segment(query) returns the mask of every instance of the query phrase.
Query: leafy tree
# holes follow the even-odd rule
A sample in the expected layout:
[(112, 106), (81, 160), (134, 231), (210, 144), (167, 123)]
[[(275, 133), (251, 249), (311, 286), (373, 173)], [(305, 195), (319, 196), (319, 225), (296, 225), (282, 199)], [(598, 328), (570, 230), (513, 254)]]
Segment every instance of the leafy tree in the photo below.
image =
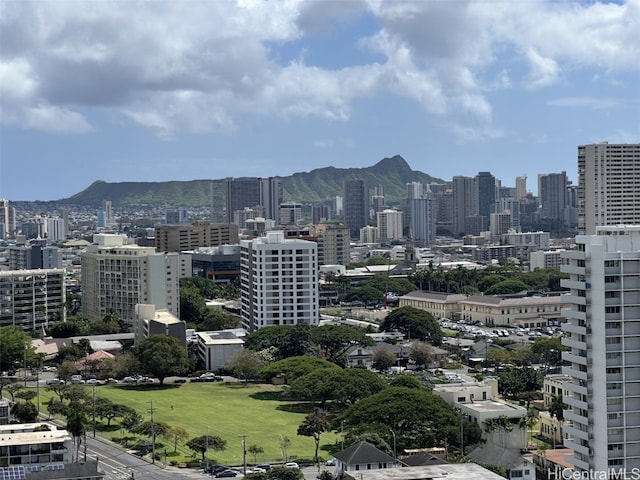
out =
[(280, 435), (280, 446), (283, 460), (285, 463), (288, 459), (288, 449), (291, 445), (291, 441), (288, 436)]
[(245, 384), (251, 379), (258, 377), (265, 364), (262, 358), (256, 352), (242, 348), (232, 354), (226, 363), (225, 368), (233, 372), (235, 376), (244, 380)]
[(501, 365), (511, 362), (511, 354), (507, 349), (497, 347), (489, 349), (485, 356), (486, 361), (494, 366), (496, 373), (500, 370)]
[(394, 387), (401, 387), (418, 389), (422, 389), (423, 387), (419, 380), (414, 377), (415, 376), (409, 375), (398, 375), (391, 380), (389, 386)]
[(85, 427), (87, 423), (87, 419), (84, 410), (80, 408), (67, 408), (67, 416), (66, 429), (72, 436), (74, 440), (76, 462), (79, 461), (79, 452), (82, 436), (85, 430)]
[(315, 408), (312, 412), (307, 415), (304, 420), (299, 426), (297, 431), (298, 435), (313, 437), (315, 444), (315, 449), (314, 460), (318, 462), (318, 453), (321, 435), (325, 431), (329, 430), (330, 424), (329, 416), (326, 410)]
[(64, 322), (60, 322), (56, 323), (49, 328), (49, 335), (55, 338), (67, 338), (88, 335), (92, 333), (90, 329), (89, 322), (85, 317), (70, 317)]
[(135, 426), (130, 432), (140, 435), (146, 436), (154, 439), (158, 437), (165, 437), (170, 433), (171, 428), (166, 422), (158, 421), (150, 422), (152, 421), (143, 421)]
[(292, 357), (303, 356), (309, 353), (311, 344), (310, 326), (305, 324), (295, 325), (279, 325), (262, 328), (248, 335), (245, 342), (245, 347), (251, 350), (258, 351), (273, 347), (277, 348), (276, 360)]
[(186, 446), (191, 450), (202, 455), (202, 462), (204, 462), (207, 450), (220, 451), (226, 450), (227, 441), (218, 436), (212, 435), (202, 435), (204, 436), (195, 437), (186, 442)]
[(136, 426), (143, 422), (142, 416), (133, 409), (128, 412), (123, 416), (121, 420), (120, 425), (128, 431), (132, 433)]
[[(78, 372), (74, 362), (69, 360), (66, 360), (59, 364), (57, 371), (57, 377), (65, 381), (69, 381), (70, 377)], [(74, 345), (75, 348), (80, 352), (79, 348)], [(81, 354), (80, 358), (84, 356), (84, 354)]]
[(543, 382), (543, 375), (537, 370), (530, 367), (510, 367), (503, 371), (498, 376), (499, 380), (498, 384), (500, 393), (508, 397), (526, 399), (522, 396), (529, 392), (537, 392), (542, 388)]
[(55, 361), (59, 363), (66, 362), (74, 362), (79, 359), (85, 357), (85, 353), (76, 343), (71, 343), (71, 344), (61, 347), (58, 350)]
[(534, 361), (540, 363), (545, 368), (559, 365), (562, 361), (561, 356), (562, 352), (567, 350), (569, 348), (563, 345), (560, 338), (537, 338), (531, 346), (531, 351)]
[(380, 303), (384, 301), (384, 294), (379, 290), (373, 287), (369, 286), (361, 286), (363, 287), (354, 288), (350, 291), (346, 298), (347, 301), (352, 302), (361, 302), (367, 305)]
[(362, 399), (347, 409), (339, 419), (344, 420), (344, 424), (355, 434), (369, 432), (389, 436), (389, 429), (393, 430), (397, 436), (397, 448), (401, 450), (411, 446), (432, 445), (445, 440), (452, 443), (459, 439), (458, 428), (446, 428), (450, 426), (459, 425), (459, 418), (447, 403), (439, 397), (425, 390), (419, 390), (410, 388), (390, 387), (366, 398)]
[(520, 280), (505, 280), (492, 286), (485, 291), (485, 295), (495, 295), (512, 294), (521, 292), (529, 289), (527, 284)]
[(264, 449), (256, 444), (253, 444), (248, 447), (247, 451), (252, 455), (254, 459), (254, 463), (257, 463), (257, 455), (264, 453)]
[(396, 355), (387, 348), (379, 348), (374, 351), (372, 358), (372, 367), (380, 372), (384, 371), (388, 369), (396, 363), (397, 359)]
[(125, 405), (115, 403), (108, 399), (103, 397), (97, 397), (94, 402), (95, 414), (102, 420), (106, 419), (108, 428), (110, 426), (113, 419), (117, 417), (123, 417), (126, 415), (131, 413), (132, 409)]
[(564, 421), (564, 411), (569, 407), (563, 401), (563, 397), (562, 393), (554, 396), (549, 406), (549, 412), (551, 416), (557, 418), (560, 422)]
[(54, 400), (54, 398), (50, 398), (49, 402), (47, 404), (47, 410), (49, 414), (54, 416), (59, 415), (66, 416), (67, 410), (67, 405), (63, 402)]
[(353, 346), (370, 346), (374, 344), (373, 340), (367, 336), (365, 331), (361, 328), (346, 325), (342, 325), (328, 324), (330, 325), (315, 326), (311, 327), (311, 340), (320, 357), (340, 365), (345, 365), (345, 360), (344, 355), (349, 348)]
[(323, 407), (328, 400), (336, 400), (342, 404), (355, 403), (358, 399), (367, 397), (386, 388), (384, 380), (378, 375), (373, 372), (361, 368), (338, 369), (320, 369), (298, 378), (292, 382), (288, 394), (294, 399), (317, 402)]
[(33, 356), (33, 350), (31, 346), (31, 338), (19, 328), (10, 326), (0, 328), (0, 370), (5, 371), (10, 371), (14, 370), (15, 366), (24, 364), (25, 356), (29, 357)]
[(391, 311), (386, 317), (380, 326), (380, 331), (390, 331), (397, 330), (401, 332), (408, 338), (418, 340), (427, 341), (434, 345), (440, 345), (442, 341), (442, 332), (438, 323), (434, 317), (428, 312), (414, 307), (404, 306)]
[(425, 368), (429, 366), (433, 360), (433, 351), (432, 346), (426, 343), (417, 340), (412, 342), (411, 350), (409, 356), (409, 357), (414, 363), (418, 368)]
[(172, 442), (174, 447), (174, 453), (176, 453), (178, 444), (188, 439), (189, 435), (186, 429), (180, 426), (171, 426), (168, 431), (164, 436), (166, 438)]
[(330, 361), (312, 356), (294, 356), (277, 361), (263, 368), (261, 372), (261, 377), (268, 381), (277, 375), (284, 374), (286, 381), (290, 384), (298, 378), (320, 369), (329, 369), (340, 370), (340, 367)]
[(162, 335), (154, 335), (147, 338), (133, 349), (133, 354), (137, 359), (143, 372), (159, 379), (161, 385), (164, 383), (164, 379), (169, 376), (185, 374), (189, 366), (186, 349), (176, 338)]
[(340, 370), (339, 383), (336, 388), (336, 400), (343, 404), (352, 404), (361, 399), (377, 393), (387, 388), (386, 383), (382, 377), (374, 372), (361, 368), (349, 368)]
[(16, 394), (21, 390), (25, 388), (23, 384), (17, 383), (11, 383), (5, 387), (5, 389), (9, 394), (11, 397), (11, 402), (14, 403), (15, 401)]
[(201, 324), (201, 329), (213, 331), (236, 328), (240, 326), (240, 318), (236, 315), (230, 313), (220, 309), (207, 307), (204, 317)]
[(11, 409), (11, 412), (16, 419), (17, 419), (18, 423), (32, 423), (36, 421), (38, 417), (38, 411), (36, 406), (30, 401), (21, 401), (16, 403), (15, 403)]
[(207, 309), (205, 299), (197, 289), (189, 286), (183, 286), (183, 279), (180, 279), (180, 315), (182, 320), (199, 324), (204, 320), (207, 313)]
[(16, 398), (29, 402), (35, 398), (36, 398), (37, 394), (38, 393), (32, 390), (21, 390), (15, 393)]

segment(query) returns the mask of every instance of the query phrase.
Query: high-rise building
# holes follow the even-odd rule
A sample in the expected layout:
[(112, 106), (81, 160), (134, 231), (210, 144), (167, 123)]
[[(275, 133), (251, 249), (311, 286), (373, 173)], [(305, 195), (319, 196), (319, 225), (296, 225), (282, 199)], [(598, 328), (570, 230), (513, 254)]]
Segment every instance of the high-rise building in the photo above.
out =
[(565, 210), (567, 206), (567, 188), (569, 184), (566, 173), (564, 171), (560, 173), (538, 174), (538, 194), (541, 206), (541, 218), (546, 219), (564, 222)]
[(198, 221), (190, 225), (159, 225), (155, 227), (155, 248), (161, 252), (178, 252), (190, 250), (200, 247), (208, 247), (239, 243), (239, 238), (238, 225), (234, 224), (212, 224), (207, 221)]
[(45, 328), (58, 321), (66, 321), (65, 269), (34, 269), (32, 270), (0, 271), (0, 327), (14, 326), (30, 333), (41, 333), (41, 328)]
[(350, 237), (349, 230), (344, 225), (321, 223), (316, 227), (316, 231), (318, 238), (318, 265), (348, 265), (350, 262)]
[(280, 224), (283, 226), (293, 226), (297, 225), (302, 218), (302, 204), (295, 202), (286, 202), (280, 205)]
[(516, 193), (516, 199), (520, 200), (521, 199), (526, 197), (528, 192), (527, 191), (527, 177), (525, 176), (519, 176), (517, 177), (516, 178), (516, 187), (515, 185)]
[(498, 183), (493, 175), (489, 172), (480, 172), (475, 177), (478, 212), (479, 215), (484, 216), (488, 218), (490, 214), (495, 212), (495, 205), (497, 201)]
[(64, 241), (67, 237), (67, 232), (66, 228), (67, 224), (64, 219), (59, 217), (55, 217), (51, 218), (46, 218), (46, 239), (50, 242), (60, 242)]
[(4, 199), (0, 198), (0, 239), (4, 239), (8, 238), (15, 233), (16, 228), (15, 213), (15, 208), (10, 206), (9, 200)]
[(343, 209), (343, 214), (344, 222), (349, 229), (352, 238), (358, 238), (360, 229), (368, 224), (370, 219), (369, 212), (369, 198), (367, 182), (361, 179), (346, 180), (344, 184)]
[(387, 243), (403, 239), (403, 212), (398, 210), (391, 209), (387, 209), (381, 212), (378, 212), (376, 216), (378, 229), (379, 239), (381, 243)]
[(610, 144), (606, 142), (596, 144), (582, 145), (578, 146), (578, 232), (584, 234), (595, 234), (597, 226), (607, 225), (640, 224), (640, 144)]
[(453, 234), (458, 235), (469, 233), (469, 229), (466, 224), (467, 218), (477, 215), (477, 197), (475, 194), (475, 183), (473, 177), (454, 176), (452, 180), (453, 208)]
[[(263, 209), (265, 218), (275, 220), (277, 225), (280, 222), (280, 205), (283, 200), (282, 180), (278, 177), (261, 178), (251, 177), (243, 178), (229, 178), (225, 179), (225, 200), (226, 222), (232, 224), (234, 217), (234, 212), (242, 210), (246, 207), (253, 208), (260, 205)], [(212, 187), (212, 194), (218, 194), (218, 190)], [(213, 204), (214, 199), (212, 199), (212, 211), (214, 207)]]
[(316, 242), (296, 239), (285, 239), (283, 231), (270, 231), (264, 237), (241, 241), (241, 314), (243, 326), (251, 332), (267, 326), (307, 324), (316, 325), (319, 319), (318, 267)]
[(94, 243), (80, 254), (82, 273), (82, 314), (90, 320), (101, 319), (113, 308), (121, 320), (132, 325), (135, 319), (135, 305), (139, 303), (152, 304), (159, 309), (165, 309), (179, 318), (179, 278), (192, 275), (191, 256), (174, 253), (157, 253), (154, 247), (143, 247), (127, 243), (123, 236), (111, 234), (98, 234), (94, 236)]
[(412, 237), (413, 242), (418, 245), (424, 247), (435, 243), (436, 231), (436, 221), (434, 209), (434, 200), (429, 196), (422, 197), (408, 200), (408, 208), (410, 217), (408, 224)]
[(329, 206), (324, 204), (317, 204), (312, 206), (312, 212), (311, 210), (312, 220), (312, 225), (318, 225), (322, 223), (327, 222), (331, 220), (331, 211)]
[(9, 270), (34, 269), (63, 269), (63, 257), (57, 246), (46, 246), (46, 240), (34, 240), (26, 245), (21, 245), (9, 246), (7, 250), (9, 258), (8, 257)]
[(188, 212), (186, 208), (180, 207), (181, 208), (169, 209), (165, 212), (165, 224), (183, 224), (187, 223), (188, 217)]
[(576, 237), (577, 250), (565, 251), (562, 256), (570, 263), (560, 268), (571, 277), (561, 282), (563, 286), (570, 289), (569, 301), (572, 305), (563, 328), (565, 335), (562, 342), (569, 350), (563, 353), (563, 359), (570, 364), (562, 372), (572, 377), (572, 382), (566, 385), (570, 394), (562, 399), (568, 407), (563, 417), (571, 423), (564, 431), (569, 436), (564, 445), (573, 450), (573, 457), (568, 459), (577, 471), (584, 473), (617, 471), (632, 472), (640, 468), (640, 226), (597, 226), (595, 235), (580, 235)]
[(112, 206), (112, 201), (108, 200), (102, 200), (102, 211), (104, 215), (104, 225), (99, 226), (106, 227), (112, 226), (115, 222)]

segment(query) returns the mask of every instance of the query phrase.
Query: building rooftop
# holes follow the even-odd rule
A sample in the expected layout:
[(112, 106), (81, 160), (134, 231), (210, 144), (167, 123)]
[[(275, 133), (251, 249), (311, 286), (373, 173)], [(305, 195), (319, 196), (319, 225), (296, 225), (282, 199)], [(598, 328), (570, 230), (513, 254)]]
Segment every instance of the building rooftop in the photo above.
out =
[[(66, 430), (56, 430), (55, 427), (49, 427), (53, 430), (43, 431), (15, 431), (17, 425), (4, 425), (0, 427), (0, 443), (4, 446), (10, 446), (30, 444), (46, 444), (73, 440), (71, 436)], [(25, 424), (25, 426), (31, 426), (33, 429), (41, 424)]]
[(505, 480), (501, 476), (486, 469), (474, 463), (459, 463), (455, 464), (433, 465), (417, 467), (393, 468), (352, 472), (348, 472), (349, 477), (359, 480), (468, 480), (472, 478), (475, 480)]
[(208, 332), (196, 332), (196, 334), (201, 340), (205, 345), (226, 344), (244, 344), (244, 341), (240, 338), (237, 337), (234, 333), (226, 331), (212, 331)]

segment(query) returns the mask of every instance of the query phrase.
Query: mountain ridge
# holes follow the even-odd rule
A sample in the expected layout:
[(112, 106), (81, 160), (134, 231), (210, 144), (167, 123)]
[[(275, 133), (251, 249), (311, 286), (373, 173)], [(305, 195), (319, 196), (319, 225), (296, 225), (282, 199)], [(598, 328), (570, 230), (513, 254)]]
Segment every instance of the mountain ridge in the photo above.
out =
[[(386, 198), (391, 202), (396, 202), (406, 197), (406, 182), (420, 182), (424, 184), (443, 181), (426, 173), (413, 170), (401, 155), (384, 158), (372, 166), (360, 168), (342, 168), (333, 166), (317, 168), (307, 172), (298, 172), (286, 177), (282, 176), (284, 202), (290, 200), (316, 203), (328, 201), (337, 196), (342, 195), (343, 182), (348, 179), (365, 179), (370, 187), (383, 186)], [(114, 207), (148, 205), (170, 205), (190, 207), (211, 205), (211, 181), (220, 181), (224, 179), (197, 179), (199, 180), (154, 182), (107, 182), (99, 179), (77, 194), (57, 201), (57, 203), (93, 206), (99, 206), (103, 200), (111, 200)]]

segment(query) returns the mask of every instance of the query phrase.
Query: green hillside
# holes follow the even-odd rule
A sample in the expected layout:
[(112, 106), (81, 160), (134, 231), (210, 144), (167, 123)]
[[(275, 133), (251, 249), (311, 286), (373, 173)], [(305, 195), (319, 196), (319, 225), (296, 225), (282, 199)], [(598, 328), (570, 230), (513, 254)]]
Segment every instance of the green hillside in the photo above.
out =
[[(425, 184), (443, 181), (425, 173), (413, 170), (400, 155), (382, 160), (368, 168), (345, 168), (327, 167), (283, 177), (284, 201), (291, 200), (306, 202), (322, 202), (343, 194), (343, 182), (347, 179), (365, 179), (370, 187), (383, 186), (388, 201), (392, 203), (406, 197), (406, 182), (421, 182)], [(97, 180), (86, 189), (73, 196), (59, 201), (61, 203), (91, 206), (99, 206), (104, 199), (111, 200), (114, 206), (167, 205), (199, 207), (211, 205), (211, 180), (194, 180), (190, 181), (146, 182), (130, 182), (110, 183)]]

